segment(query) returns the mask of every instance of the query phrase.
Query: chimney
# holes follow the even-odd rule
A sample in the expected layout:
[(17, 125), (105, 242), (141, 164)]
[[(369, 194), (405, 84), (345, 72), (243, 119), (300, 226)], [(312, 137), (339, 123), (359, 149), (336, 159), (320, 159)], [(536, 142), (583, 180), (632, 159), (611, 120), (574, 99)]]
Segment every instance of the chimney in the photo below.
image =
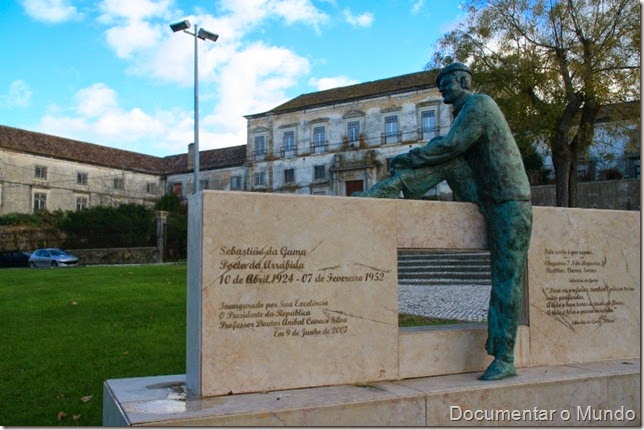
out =
[(190, 170), (194, 169), (194, 143), (190, 143), (188, 146), (187, 163), (187, 169)]

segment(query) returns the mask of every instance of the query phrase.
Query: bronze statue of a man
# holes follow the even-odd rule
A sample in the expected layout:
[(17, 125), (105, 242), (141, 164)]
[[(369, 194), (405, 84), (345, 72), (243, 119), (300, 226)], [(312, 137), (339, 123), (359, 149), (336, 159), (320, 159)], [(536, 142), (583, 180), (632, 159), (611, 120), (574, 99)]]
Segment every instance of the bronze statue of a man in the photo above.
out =
[(471, 71), (463, 63), (452, 63), (439, 72), (436, 82), (445, 103), (453, 105), (454, 121), (447, 135), (433, 138), (423, 147), (413, 149), (392, 159), (392, 176), (374, 185), (369, 191), (353, 194), (360, 197), (398, 198), (402, 190), (404, 198), (420, 198), (432, 187), (445, 179), (452, 190), (456, 200), (476, 203), (485, 219), (491, 259), (492, 283), (488, 316), (488, 336), (485, 346), (487, 352), (495, 358), (479, 379), (494, 380), (516, 375), (514, 364), (514, 349), (523, 300), (523, 279), (532, 226), (532, 215), (530, 187), (520, 152), (504, 116), (493, 99), (486, 95), (473, 93)]

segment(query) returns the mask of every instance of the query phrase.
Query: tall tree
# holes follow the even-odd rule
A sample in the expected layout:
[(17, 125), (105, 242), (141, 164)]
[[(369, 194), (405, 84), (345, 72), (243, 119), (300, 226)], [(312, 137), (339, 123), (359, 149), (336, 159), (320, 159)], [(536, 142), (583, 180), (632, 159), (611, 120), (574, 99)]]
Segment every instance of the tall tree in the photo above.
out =
[(456, 60), (470, 64), (481, 90), (495, 97), (506, 115), (522, 149), (530, 152), (534, 140), (542, 140), (550, 147), (556, 178), (557, 206), (576, 206), (577, 160), (592, 145), (598, 113), (603, 106), (640, 99), (640, 5), (632, 0), (464, 0), (468, 20), (440, 39), (434, 56), (426, 68), (436, 68)]

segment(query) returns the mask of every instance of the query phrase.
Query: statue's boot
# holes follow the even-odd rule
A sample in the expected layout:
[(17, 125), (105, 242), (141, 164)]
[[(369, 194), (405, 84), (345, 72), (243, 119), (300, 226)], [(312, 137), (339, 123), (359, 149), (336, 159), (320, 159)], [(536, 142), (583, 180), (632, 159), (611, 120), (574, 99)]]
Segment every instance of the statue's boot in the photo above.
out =
[(506, 360), (499, 358), (495, 358), (485, 371), (482, 376), (479, 377), (480, 380), (490, 381), (493, 380), (499, 380), (508, 377), (517, 375), (513, 360)]
[(397, 199), (404, 187), (403, 183), (399, 176), (395, 175), (379, 182), (373, 186), (368, 191), (360, 192), (354, 192), (351, 197), (360, 197), (383, 198)]

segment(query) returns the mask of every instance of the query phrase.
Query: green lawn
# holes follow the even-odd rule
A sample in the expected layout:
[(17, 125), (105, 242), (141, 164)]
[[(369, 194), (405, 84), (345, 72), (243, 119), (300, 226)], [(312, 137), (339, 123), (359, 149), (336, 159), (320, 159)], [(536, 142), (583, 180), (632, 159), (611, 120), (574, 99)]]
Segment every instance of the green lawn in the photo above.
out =
[[(165, 265), (161, 266), (93, 267), (46, 269), (1, 269), (0, 275), (0, 426), (41, 426), (64, 425), (100, 426), (102, 422), (102, 384), (107, 379), (176, 374), (185, 374), (186, 265)], [(400, 326), (452, 323), (457, 322), (400, 315)]]
[(89, 425), (98, 427), (102, 422), (102, 384), (105, 379), (185, 373), (185, 337), (186, 267), (178, 265), (164, 266), (104, 267), (86, 267), (58, 269), (0, 269), (0, 362), (0, 425), (11, 426)]

